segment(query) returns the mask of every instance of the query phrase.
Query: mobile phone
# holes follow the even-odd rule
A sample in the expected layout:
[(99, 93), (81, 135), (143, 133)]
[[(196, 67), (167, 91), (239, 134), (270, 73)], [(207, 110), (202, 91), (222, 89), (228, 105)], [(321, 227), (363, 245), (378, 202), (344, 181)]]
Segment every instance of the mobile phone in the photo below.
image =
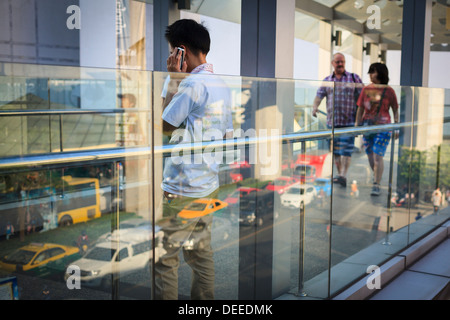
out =
[(184, 58), (185, 50), (183, 48), (179, 47), (177, 47), (177, 55), (178, 57), (178, 53), (181, 51), (180, 67), (180, 70), (182, 70), (183, 62), (184, 62)]

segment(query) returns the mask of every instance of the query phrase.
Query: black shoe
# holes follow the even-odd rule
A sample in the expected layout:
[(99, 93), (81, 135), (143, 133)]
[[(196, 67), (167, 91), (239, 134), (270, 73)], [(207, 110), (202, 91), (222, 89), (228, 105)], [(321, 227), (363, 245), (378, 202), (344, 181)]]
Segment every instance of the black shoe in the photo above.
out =
[(380, 189), (378, 184), (374, 184), (372, 188), (371, 195), (374, 196), (379, 196), (380, 194)]
[(347, 185), (346, 181), (347, 181), (345, 177), (340, 176), (338, 179), (339, 184), (343, 187), (346, 187)]

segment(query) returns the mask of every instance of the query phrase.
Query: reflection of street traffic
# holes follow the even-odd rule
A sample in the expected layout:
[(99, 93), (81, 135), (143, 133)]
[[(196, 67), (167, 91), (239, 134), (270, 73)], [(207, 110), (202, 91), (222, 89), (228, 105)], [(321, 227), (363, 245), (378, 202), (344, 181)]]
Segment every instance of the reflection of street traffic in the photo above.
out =
[(56, 244), (44, 243), (31, 243), (18, 249), (0, 260), (0, 269), (9, 272), (24, 272), (36, 276), (46, 276), (54, 272), (60, 272), (65, 271), (65, 266), (72, 261), (80, 257), (78, 247), (66, 246)]
[(304, 206), (309, 204), (313, 202), (317, 196), (317, 192), (313, 185), (309, 184), (304, 184), (298, 183), (293, 185), (284, 192), (281, 196), (281, 203), (284, 207), (298, 209), (300, 208), (304, 210)]
[(224, 201), (228, 203), (230, 205), (235, 205), (239, 203), (239, 199), (242, 197), (247, 195), (253, 192), (259, 191), (262, 189), (251, 187), (244, 187), (244, 186), (238, 188), (229, 195), (226, 197)]
[[(211, 232), (214, 232), (214, 239), (223, 241), (228, 239), (231, 232), (231, 221), (222, 217), (214, 216), (212, 223), (208, 224), (200, 221), (196, 223), (190, 224), (185, 228), (175, 232), (168, 237), (166, 241), (168, 246), (176, 248), (182, 247), (186, 250), (201, 250), (205, 248), (206, 240)], [(211, 245), (215, 245), (214, 241)]]
[[(227, 185), (214, 200), (223, 201), (228, 204), (224, 209), (232, 207), (232, 211), (221, 210), (221, 204), (212, 208), (212, 213), (207, 213), (208, 205), (204, 203), (196, 203), (173, 221), (187, 229), (173, 231), (167, 235), (166, 242), (188, 249), (201, 249), (205, 234), (211, 233), (211, 245), (214, 250), (217, 299), (238, 299), (239, 268), (242, 261), (240, 253), (242, 243), (246, 241), (240, 232), (246, 229), (252, 236), (249, 241), (257, 241), (258, 231), (274, 227), (277, 244), (282, 240), (283, 250), (288, 251), (290, 261), (285, 266), (293, 289), (297, 284), (300, 217), (298, 210), (283, 206), (283, 201), (293, 189), (300, 185), (304, 188), (314, 187), (316, 194), (310, 189), (310, 201), (300, 196), (301, 191), (295, 193), (295, 199), (305, 200), (305, 256), (304, 273), (306, 281), (327, 270), (330, 264), (330, 239), (326, 227), (331, 224), (333, 238), (331, 260), (333, 266), (370, 245), (386, 235), (386, 225), (382, 224), (386, 211), (386, 198), (371, 199), (365, 171), (353, 170), (351, 179), (358, 180), (360, 198), (350, 197), (350, 188), (334, 188), (332, 198), (330, 178), (316, 178), (312, 184), (295, 184), (281, 193), (264, 190), (268, 181), (243, 181), (239, 184)], [(67, 261), (60, 259), (47, 263), (45, 268), (35, 268), (23, 273), (13, 266), (5, 273), (17, 275), (22, 295), (25, 299), (39, 299), (44, 283), (57, 299), (94, 299), (98, 298), (111, 299), (112, 280), (118, 279), (117, 296), (125, 298), (150, 299), (152, 278), (148, 264), (153, 261), (152, 242), (136, 239), (130, 239), (130, 235), (137, 235), (145, 229), (146, 240), (151, 238), (152, 225), (149, 220), (140, 218), (122, 219), (127, 213), (120, 212), (119, 232), (109, 232), (112, 227), (112, 216), (105, 216), (62, 228), (56, 228), (47, 232), (35, 233), (25, 236), (25, 242), (21, 245), (18, 235), (2, 242), (5, 251), (10, 252), (13, 246), (22, 249), (27, 242), (51, 239), (56, 243), (73, 244), (84, 228), (92, 235), (93, 225), (103, 223), (101, 230), (91, 238), (90, 259), (79, 257)], [(393, 199), (393, 217), (390, 221), (396, 230), (404, 225), (399, 222), (413, 220), (419, 210), (425, 218), (432, 211), (432, 206), (416, 199), (415, 207), (399, 206), (400, 199)], [(49, 268), (59, 261), (64, 265), (80, 265), (82, 279), (81, 290), (69, 290), (61, 273), (50, 281), (46, 277)], [(180, 265), (179, 290), (181, 298), (189, 296), (191, 270), (181, 258)], [(280, 196), (279, 206), (269, 202), (258, 207), (256, 198), (261, 198), (264, 193)], [(212, 225), (181, 223), (190, 220), (195, 221), (204, 215), (213, 215)], [(156, 260), (164, 253), (158, 247), (163, 230), (157, 229)], [(325, 206), (319, 206), (319, 196), (322, 189), (328, 198)], [(243, 190), (252, 190), (238, 201), (233, 195), (240, 195)], [(366, 166), (366, 158), (359, 159), (355, 157), (355, 163), (359, 160)], [(105, 285), (102, 289), (93, 285)], [(281, 218), (268, 221), (277, 216)], [(387, 187), (383, 190), (387, 196)], [(330, 204), (333, 210), (330, 215)], [(119, 271), (113, 274), (114, 268)]]
[(211, 214), (228, 206), (227, 203), (218, 199), (210, 199), (204, 198), (206, 199), (198, 199), (192, 202), (186, 206), (183, 210), (178, 213), (178, 217), (182, 219), (192, 219), (197, 218)]
[(151, 222), (142, 218), (131, 218), (133, 219), (128, 219), (124, 221), (119, 224), (119, 229), (121, 230), (131, 228), (146, 227), (151, 228)]
[[(150, 225), (133, 228), (128, 228), (116, 230), (112, 233), (108, 233), (100, 237), (96, 243), (88, 250), (85, 256), (78, 260), (73, 262), (72, 265), (79, 267), (81, 272), (80, 279), (83, 285), (90, 286), (102, 286), (106, 288), (111, 287), (112, 276), (123, 276), (137, 271), (148, 270), (153, 257), (152, 248), (152, 230)], [(162, 231), (158, 230), (155, 235), (156, 240), (155, 247), (155, 261), (158, 261), (160, 256), (165, 253), (163, 248), (162, 250), (161, 242), (163, 235)], [(70, 274), (66, 274), (66, 279), (69, 275)]]
[(282, 194), (287, 189), (291, 186), (299, 181), (297, 178), (285, 176), (280, 177), (276, 178), (273, 181), (269, 182), (269, 183), (266, 187), (266, 189), (272, 191), (276, 191), (280, 194)]
[(330, 196), (331, 194), (331, 179), (327, 178), (317, 178), (314, 182), (314, 186), (316, 190), (316, 192), (318, 196), (321, 195), (321, 191), (323, 191), (324, 196)]
[(238, 220), (240, 225), (247, 226), (251, 226), (255, 225), (262, 226), (269, 218), (272, 214), (275, 218), (277, 215), (275, 204), (275, 197), (279, 194), (270, 190), (263, 190), (257, 192), (248, 194), (240, 199), (239, 216)]
[(312, 183), (316, 178), (316, 171), (315, 167), (308, 165), (297, 165), (294, 170), (293, 175), (293, 177), (303, 183)]

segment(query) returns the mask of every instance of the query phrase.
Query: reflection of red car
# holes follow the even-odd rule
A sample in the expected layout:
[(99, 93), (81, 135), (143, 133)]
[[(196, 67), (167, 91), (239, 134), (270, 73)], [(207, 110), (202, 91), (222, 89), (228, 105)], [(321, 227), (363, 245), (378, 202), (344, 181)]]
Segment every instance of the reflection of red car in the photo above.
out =
[(238, 161), (230, 164), (229, 165), (230, 170), (231, 168), (230, 177), (232, 181), (233, 182), (238, 182), (243, 180), (249, 177), (250, 170), (251, 166), (247, 161)]
[(242, 175), (239, 171), (234, 171), (234, 170), (230, 172), (230, 176), (231, 180), (233, 183), (238, 182), (243, 180), (243, 176)]
[(227, 197), (224, 201), (228, 203), (229, 204), (236, 204), (238, 201), (239, 197), (242, 197), (247, 195), (251, 193), (252, 192), (260, 191), (261, 190), (257, 188), (247, 187), (239, 187)]
[(237, 169), (245, 168), (249, 168), (252, 166), (246, 161), (235, 161), (237, 162), (230, 163), (229, 166), (230, 168)]
[(291, 186), (299, 181), (297, 178), (293, 177), (282, 176), (282, 177), (277, 178), (273, 181), (270, 182), (266, 187), (267, 190), (277, 191), (280, 194), (284, 193), (285, 190)]

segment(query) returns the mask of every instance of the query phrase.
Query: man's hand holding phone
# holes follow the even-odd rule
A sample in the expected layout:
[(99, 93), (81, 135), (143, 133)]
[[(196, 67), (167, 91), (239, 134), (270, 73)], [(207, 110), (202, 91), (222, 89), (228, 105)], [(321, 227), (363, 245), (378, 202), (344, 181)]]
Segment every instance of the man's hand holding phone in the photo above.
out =
[(185, 57), (185, 51), (184, 49), (180, 47), (176, 47), (169, 56), (167, 60), (167, 70), (170, 72), (186, 72), (187, 68), (187, 64), (184, 59)]

